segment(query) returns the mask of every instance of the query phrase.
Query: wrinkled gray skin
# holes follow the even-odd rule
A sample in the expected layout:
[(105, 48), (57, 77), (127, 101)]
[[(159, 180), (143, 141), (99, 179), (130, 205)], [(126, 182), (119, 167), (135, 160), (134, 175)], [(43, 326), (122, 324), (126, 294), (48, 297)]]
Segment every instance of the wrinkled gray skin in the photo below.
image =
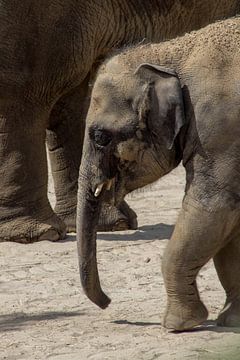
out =
[(144, 45), (125, 51), (113, 57), (101, 66), (94, 86), (88, 115), (82, 163), (80, 168), (79, 203), (83, 205), (78, 209), (77, 231), (81, 280), (85, 292), (92, 301), (102, 308), (106, 308), (111, 300), (101, 291), (96, 262), (96, 229), (100, 208), (107, 190), (115, 181), (115, 204), (119, 203), (127, 193), (153, 182), (169, 172), (182, 160), (186, 170), (186, 192), (181, 211), (174, 232), (165, 252), (162, 267), (168, 298), (163, 324), (168, 328), (179, 330), (189, 329), (206, 321), (208, 312), (200, 299), (196, 284), (196, 276), (203, 265), (213, 258), (219, 278), (226, 292), (226, 304), (218, 319), (218, 324), (225, 326), (240, 326), (240, 196), (240, 177), (239, 173), (240, 161), (240, 71), (240, 17), (214, 24), (171, 41), (160, 44)]
[[(66, 230), (75, 230), (76, 197), (78, 173), (81, 156), (84, 128), (84, 117), (88, 107), (89, 93), (88, 82), (102, 57), (114, 47), (147, 39), (158, 40), (169, 38), (194, 28), (198, 28), (219, 18), (228, 17), (237, 12), (240, 6), (239, 0), (220, 0), (216, 1), (200, 0), (120, 0), (67, 0), (0, 0), (0, 148), (0, 173), (1, 177), (0, 196), (0, 241), (8, 240), (12, 241), (29, 242), (46, 239), (57, 240), (64, 236)], [(102, 210), (107, 215), (100, 225), (106, 229), (136, 227), (136, 216), (123, 201), (117, 208), (110, 205)], [(47, 130), (47, 141), (53, 173), (57, 202), (54, 213), (47, 199), (47, 165), (45, 147), (46, 128)]]

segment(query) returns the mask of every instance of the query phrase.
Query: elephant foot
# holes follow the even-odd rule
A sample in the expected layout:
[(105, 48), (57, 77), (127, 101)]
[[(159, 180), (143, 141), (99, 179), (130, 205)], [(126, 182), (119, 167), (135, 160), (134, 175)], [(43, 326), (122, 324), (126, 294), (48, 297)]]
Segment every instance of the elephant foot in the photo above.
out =
[(135, 230), (138, 226), (136, 213), (131, 209), (125, 201), (124, 201), (116, 207), (107, 203), (103, 203), (102, 207), (98, 226), (97, 230), (103, 232), (131, 230)]
[(169, 305), (164, 316), (163, 322), (163, 326), (170, 329), (177, 331), (182, 331), (191, 329), (201, 324), (206, 321), (208, 316), (208, 312), (204, 304), (200, 301), (195, 303), (191, 303), (186, 305), (179, 304)]
[(56, 211), (57, 216), (63, 221), (66, 227), (66, 232), (68, 233), (72, 233), (72, 232), (76, 233), (76, 207), (72, 209), (71, 209), (67, 212), (62, 212), (64, 213), (58, 212)]
[(0, 223), (0, 242), (8, 241), (26, 244), (46, 240), (55, 242), (64, 238), (66, 234), (66, 228), (64, 223), (54, 214), (50, 218), (46, 219), (37, 219), (34, 215), (34, 217), (27, 216), (23, 216)]
[[(103, 203), (99, 220), (97, 231), (105, 232), (109, 232), (129, 230), (135, 230), (138, 226), (136, 213), (131, 209), (125, 201), (124, 201), (117, 206), (117, 207), (105, 202)], [(67, 233), (72, 232), (76, 232), (76, 207), (67, 210), (69, 211), (54, 208), (57, 215), (65, 224)]]
[(231, 301), (227, 301), (223, 309), (220, 313), (217, 320), (217, 324), (218, 326), (229, 327), (240, 327), (240, 299), (238, 299)]

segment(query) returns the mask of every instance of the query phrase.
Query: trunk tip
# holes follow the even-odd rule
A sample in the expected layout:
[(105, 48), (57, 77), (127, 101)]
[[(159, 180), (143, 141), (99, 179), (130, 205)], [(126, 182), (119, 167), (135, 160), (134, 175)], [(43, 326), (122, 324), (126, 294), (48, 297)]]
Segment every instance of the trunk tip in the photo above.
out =
[(111, 303), (111, 299), (103, 293), (101, 297), (97, 303), (98, 306), (102, 309), (106, 309), (109, 305)]
[(85, 291), (85, 293), (89, 300), (93, 302), (95, 304), (102, 309), (106, 309), (109, 305), (111, 303), (111, 299), (102, 291), (98, 294), (90, 294), (89, 292)]

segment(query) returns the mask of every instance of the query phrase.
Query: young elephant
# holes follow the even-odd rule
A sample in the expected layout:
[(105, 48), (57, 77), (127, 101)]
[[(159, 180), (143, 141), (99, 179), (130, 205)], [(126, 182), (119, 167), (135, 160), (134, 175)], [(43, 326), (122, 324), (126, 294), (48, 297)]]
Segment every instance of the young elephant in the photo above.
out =
[(207, 319), (208, 311), (200, 299), (196, 284), (196, 276), (203, 265), (213, 258), (219, 278), (226, 292), (227, 297), (225, 306), (218, 318), (218, 324), (224, 326), (240, 326), (240, 320), (240, 148), (240, 18), (235, 18), (210, 25), (201, 30), (162, 44), (150, 44), (123, 51), (106, 62), (101, 66), (93, 89), (90, 109), (88, 115), (83, 158), (80, 171), (80, 178), (86, 180), (79, 183), (79, 201), (83, 206), (78, 209), (78, 244), (81, 279), (84, 290), (89, 298), (101, 308), (106, 308), (111, 300), (101, 291), (96, 262), (96, 228), (101, 204), (108, 189), (115, 181), (115, 202), (119, 203), (127, 193), (153, 182), (169, 172), (182, 161), (186, 169), (186, 191), (181, 211), (174, 232), (165, 252), (162, 267), (168, 298), (168, 302), (163, 324), (168, 328), (179, 330), (188, 329), (200, 324)]

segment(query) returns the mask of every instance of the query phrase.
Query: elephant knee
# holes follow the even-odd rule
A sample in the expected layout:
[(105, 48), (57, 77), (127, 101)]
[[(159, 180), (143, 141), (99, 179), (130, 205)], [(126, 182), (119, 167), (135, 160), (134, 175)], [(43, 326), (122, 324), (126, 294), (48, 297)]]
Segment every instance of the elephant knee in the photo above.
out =
[(165, 280), (167, 280), (170, 276), (172, 279), (173, 275), (178, 273), (177, 268), (180, 267), (181, 269), (180, 261), (181, 263), (181, 253), (179, 257), (176, 253), (176, 252), (169, 248), (169, 246), (168, 246), (165, 251), (162, 261), (162, 273)]

